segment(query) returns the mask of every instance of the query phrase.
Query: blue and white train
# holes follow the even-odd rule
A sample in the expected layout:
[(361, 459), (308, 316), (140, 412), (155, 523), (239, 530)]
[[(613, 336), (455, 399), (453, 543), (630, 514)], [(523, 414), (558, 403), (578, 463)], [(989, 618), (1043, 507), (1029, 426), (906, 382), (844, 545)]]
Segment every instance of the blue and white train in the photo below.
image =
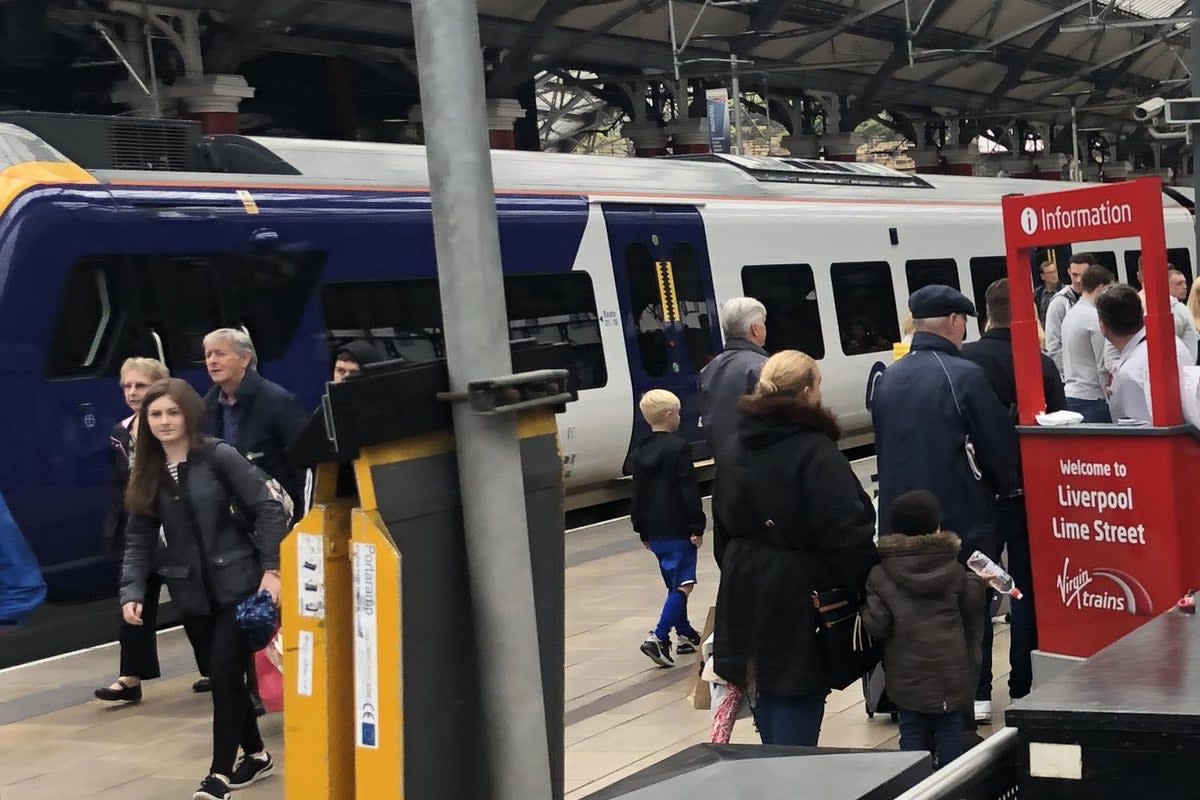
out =
[[(25, 127), (0, 123), (0, 352), (5, 391), (0, 396), (0, 491), (35, 550), (55, 594), (112, 592), (112, 566), (101, 544), (102, 521), (112, 499), (108, 431), (126, 412), (117, 383), (117, 368), (128, 355), (161, 356), (173, 373), (206, 389), (200, 338), (220, 326), (244, 327), (257, 343), (261, 372), (314, 408), (328, 375), (330, 344), (351, 338), (370, 338), (393, 356), (419, 360), (439, 356), (442, 344), (428, 180), (423, 147), (346, 142), (218, 137), (220, 147), (270, 160), (274, 174), (81, 168)], [(1006, 193), (1058, 190), (1065, 185), (1031, 181), (913, 176), (872, 165), (719, 156), (657, 160), (623, 159), (496, 151), (493, 158), (508, 313), (513, 335), (571, 344), (582, 391), (559, 421), (569, 504), (583, 506), (613, 490), (631, 442), (643, 434), (635, 400), (650, 387), (670, 388), (684, 400), (683, 432), (704, 456), (697, 416), (697, 373), (722, 346), (717, 308), (728, 297), (750, 293), (769, 307), (769, 348), (800, 348), (822, 360), (825, 397), (840, 417), (850, 444), (870, 442), (869, 416), (864, 407), (865, 377), (876, 360), (888, 361), (909, 292), (932, 281), (955, 285), (977, 298), (1004, 269), (999, 199)], [(1174, 265), (1193, 272), (1192, 217), (1181, 201), (1163, 195)], [(1095, 243), (1125, 278), (1136, 242)]]

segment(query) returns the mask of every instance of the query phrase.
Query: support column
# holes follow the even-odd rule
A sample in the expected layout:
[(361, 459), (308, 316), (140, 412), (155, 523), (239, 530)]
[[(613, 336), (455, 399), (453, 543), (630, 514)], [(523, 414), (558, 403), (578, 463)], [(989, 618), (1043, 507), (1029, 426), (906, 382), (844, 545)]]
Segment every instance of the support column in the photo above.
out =
[(255, 91), (242, 76), (215, 74), (179, 79), (169, 90), (169, 96), (183, 101), (189, 116), (201, 124), (205, 134), (222, 134), (239, 133), (238, 109), (242, 100), (254, 97)]
[(632, 122), (624, 124), (621, 129), (622, 135), (632, 141), (636, 157), (651, 157), (669, 155), (667, 131), (655, 122)]
[(493, 98), (486, 101), (486, 114), (490, 145), (491, 149), (512, 150), (516, 149), (516, 139), (514, 127), (516, 121), (525, 117), (527, 112), (518, 100), (506, 98)]
[(707, 153), (711, 152), (711, 140), (708, 117), (686, 118), (677, 120), (668, 126), (672, 141), (672, 150), (674, 154), (686, 154)]
[(858, 148), (864, 144), (865, 140), (860, 134), (852, 132), (821, 135), (820, 140), (825, 150), (826, 160), (844, 162), (858, 162)]

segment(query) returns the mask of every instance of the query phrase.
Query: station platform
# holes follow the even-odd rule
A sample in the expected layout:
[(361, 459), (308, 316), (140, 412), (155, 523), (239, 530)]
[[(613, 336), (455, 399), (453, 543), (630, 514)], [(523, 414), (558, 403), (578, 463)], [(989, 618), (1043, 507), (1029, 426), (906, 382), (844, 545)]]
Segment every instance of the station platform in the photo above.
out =
[[(162, 800), (189, 797), (205, 773), (210, 755), (210, 696), (193, 694), (189, 688), (197, 676), (183, 631), (176, 629), (160, 633), (160, 649), (164, 678), (146, 683), (143, 703), (116, 707), (92, 699), (92, 690), (113, 680), (117, 662), (116, 646), (108, 645), (45, 661), (0, 671), (0, 800), (65, 800), (88, 797), (97, 800)], [(579, 798), (709, 737), (711, 712), (693, 709), (689, 696), (696, 671), (695, 656), (683, 656), (673, 668), (657, 668), (637, 649), (656, 619), (664, 591), (652, 555), (642, 549), (626, 517), (570, 531), (566, 538), (566, 641), (565, 787), (567, 799)], [(821, 737), (822, 747), (896, 748), (899, 730), (885, 714), (868, 721), (858, 686), (830, 695)], [(693, 623), (700, 628), (717, 592), (717, 572), (707, 540), (699, 559), (699, 582), (689, 606)], [(994, 718), (1000, 726), (1007, 704), (1007, 626), (996, 625)], [(282, 771), (282, 717), (274, 713), (260, 720), (267, 743)], [(236, 794), (246, 800), (281, 800), (283, 782), (275, 776)], [(734, 743), (759, 743), (751, 720), (740, 720), (734, 728)]]

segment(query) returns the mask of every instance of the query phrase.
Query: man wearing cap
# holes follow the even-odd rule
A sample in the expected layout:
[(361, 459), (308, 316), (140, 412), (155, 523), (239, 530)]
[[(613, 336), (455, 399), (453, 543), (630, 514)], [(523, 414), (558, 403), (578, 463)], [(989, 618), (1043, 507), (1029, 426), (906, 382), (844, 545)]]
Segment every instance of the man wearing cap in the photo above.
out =
[[(1018, 446), (1015, 429), (982, 368), (961, 356), (969, 318), (977, 315), (971, 300), (949, 286), (927, 285), (908, 298), (915, 329), (910, 354), (887, 369), (879, 380), (872, 407), (879, 478), (879, 535), (890, 534), (890, 507), (896, 498), (908, 491), (927, 489), (937, 497), (942, 511), (942, 529), (956, 532), (962, 540), (961, 562), (976, 549), (998, 558), (995, 524), (996, 499), (1017, 496), (1020, 490)], [(988, 606), (978, 609), (986, 620), (981, 674), (976, 695), (975, 721), (988, 721), (991, 714), (991, 631)]]

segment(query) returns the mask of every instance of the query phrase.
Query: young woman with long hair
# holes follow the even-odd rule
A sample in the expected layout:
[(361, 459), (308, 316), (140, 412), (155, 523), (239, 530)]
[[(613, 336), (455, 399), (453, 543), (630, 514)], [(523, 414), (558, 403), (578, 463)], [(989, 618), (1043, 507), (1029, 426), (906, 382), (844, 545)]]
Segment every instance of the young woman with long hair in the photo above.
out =
[[(242, 788), (269, 774), (274, 764), (263, 743), (245, 683), (251, 654), (247, 639), (235, 622), (235, 606), (261, 588), (279, 601), (279, 547), (290, 523), (283, 507), (267, 487), (265, 475), (226, 443), (200, 435), (204, 414), (203, 400), (187, 382), (170, 378), (156, 384), (146, 392), (138, 425), (139, 445), (125, 499), (130, 519), (127, 527), (120, 596), (125, 621), (132, 625), (142, 625), (149, 576), (156, 563), (184, 620), (208, 643), (208, 670), (213, 692), (213, 754), (209, 773), (193, 796), (194, 800), (228, 800), (231, 789)], [(239, 746), (244, 756), (236, 762)], [(239, 516), (250, 521), (239, 525)]]

